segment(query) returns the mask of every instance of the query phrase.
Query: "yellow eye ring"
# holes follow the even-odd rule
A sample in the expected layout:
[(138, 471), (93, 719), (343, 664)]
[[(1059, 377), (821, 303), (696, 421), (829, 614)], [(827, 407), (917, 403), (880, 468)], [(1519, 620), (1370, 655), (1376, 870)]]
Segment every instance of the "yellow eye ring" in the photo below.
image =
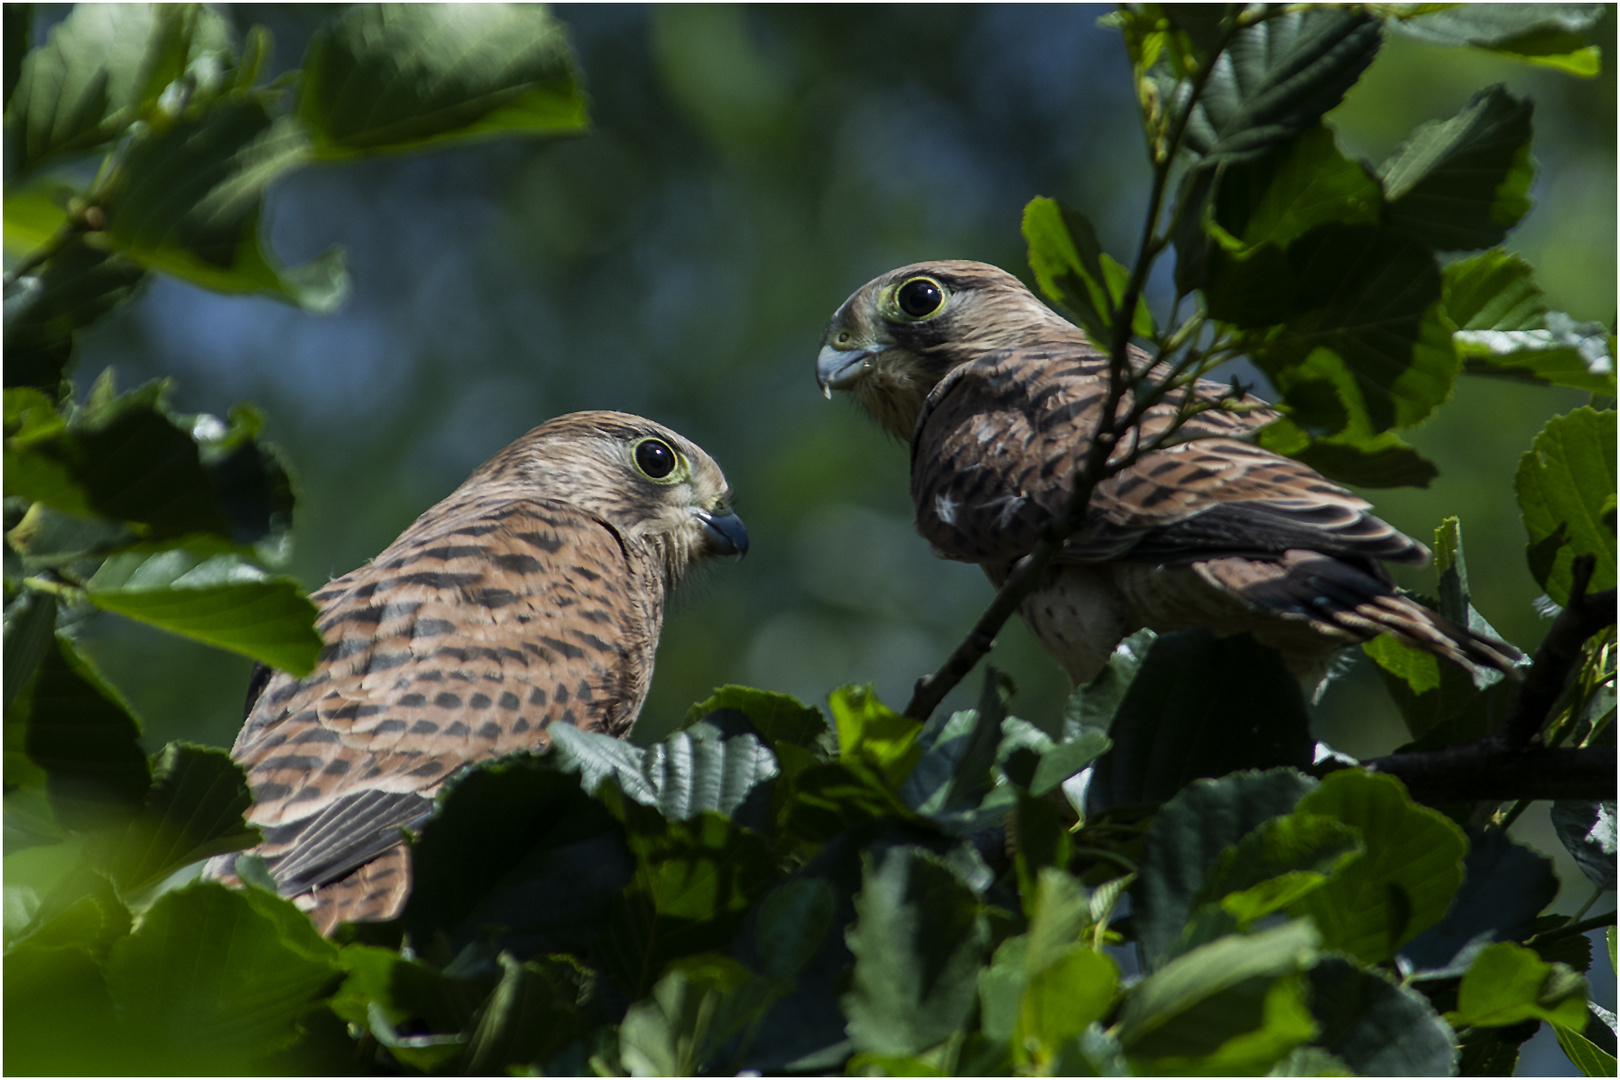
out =
[(654, 437), (646, 437), (636, 442), (631, 449), (631, 458), (637, 470), (648, 479), (658, 483), (671, 484), (679, 482), (685, 478), (689, 471), (685, 459), (664, 440)]
[(918, 276), (909, 279), (896, 287), (893, 294), (893, 306), (906, 318), (919, 321), (934, 317), (944, 309), (948, 295), (943, 285), (932, 277)]

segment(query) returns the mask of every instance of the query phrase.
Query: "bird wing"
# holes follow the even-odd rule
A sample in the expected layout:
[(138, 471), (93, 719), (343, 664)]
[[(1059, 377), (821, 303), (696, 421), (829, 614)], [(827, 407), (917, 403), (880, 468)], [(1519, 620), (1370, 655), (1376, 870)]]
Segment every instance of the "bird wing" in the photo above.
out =
[(545, 728), (557, 722), (619, 735), (629, 727), (646, 693), (662, 606), (661, 582), (604, 521), (563, 503), (483, 497), (454, 502), (454, 496), (424, 516), (375, 560), (315, 592), (325, 646), (315, 671), (301, 679), (277, 672), (260, 693), (232, 753), (247, 769), (256, 800), (248, 819), (263, 830), (262, 853), (287, 895), (333, 880), (400, 842), (400, 828), (422, 820), (443, 780), (468, 763), (548, 744)]
[[(1068, 348), (1010, 349), (989, 353), (955, 369), (930, 394), (912, 441), (912, 490), (919, 530), (942, 557), (972, 562), (1011, 561), (1033, 551), (1044, 529), (1063, 514), (1090, 444), (1107, 392), (1107, 358), (1087, 345)], [(1423, 561), (1427, 550), (1370, 513), (1370, 504), (1297, 462), (1242, 441), (1276, 414), (1251, 397), (1247, 414), (1212, 411), (1196, 414), (1183, 429), (1202, 438), (1147, 455), (1094, 489), (1085, 521), (1066, 543), (1059, 559), (1071, 562), (1138, 561), (1181, 562), (1228, 556), (1266, 557), (1297, 548), (1364, 560)], [(1175, 404), (1164, 401), (1149, 411), (1141, 428), (1145, 438), (1163, 431), (1175, 415)], [(1203, 380), (1192, 391), (1208, 401), (1229, 389)]]

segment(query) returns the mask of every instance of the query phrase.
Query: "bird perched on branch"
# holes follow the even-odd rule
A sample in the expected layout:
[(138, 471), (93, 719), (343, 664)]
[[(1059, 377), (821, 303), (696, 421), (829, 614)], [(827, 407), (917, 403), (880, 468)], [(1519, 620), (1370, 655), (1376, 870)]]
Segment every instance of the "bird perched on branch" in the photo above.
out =
[[(422, 822), (443, 782), (468, 763), (549, 745), (548, 727), (560, 723), (617, 736), (627, 733), (648, 691), (666, 594), (705, 556), (745, 553), (748, 540), (721, 469), (702, 449), (663, 426), (623, 412), (581, 412), (553, 419), (499, 452), (370, 562), (313, 593), (326, 646), (310, 676), (261, 671), (232, 755), (246, 768), (256, 799), (247, 817), (264, 835), (258, 848), (283, 895), (293, 898), (326, 934), (340, 921), (389, 919), (401, 910), (410, 888), (410, 865), (400, 830)], [(232, 881), (235, 854), (210, 861), (209, 875)]]
[[(1249, 436), (1278, 415), (1259, 399), (1201, 379), (1190, 391), (1175, 389), (1146, 411), (1136, 434), (1121, 433), (1109, 459), (1118, 470), (1095, 486), (1085, 515), (1019, 609), (1027, 624), (1078, 685), (1096, 676), (1122, 638), (1144, 626), (1161, 632), (1207, 627), (1222, 635), (1245, 632), (1280, 652), (1289, 669), (1310, 685), (1319, 681), (1334, 649), (1385, 633), (1468, 668), (1512, 669), (1517, 651), (1455, 625), (1395, 591), (1382, 562), (1425, 563), (1428, 549), (1371, 514), (1370, 504), (1299, 462), (1254, 446)], [(910, 441), (915, 525), (939, 557), (980, 564), (997, 588), (1064, 516), (1095, 436), (1110, 387), (1110, 358), (1011, 275), (987, 264), (953, 260), (902, 266), (860, 287), (835, 313), (824, 335), (816, 372), (823, 391), (848, 390), (889, 433)], [(1141, 376), (1144, 393), (1163, 372), (1134, 348), (1126, 381)], [(1166, 431), (1180, 417), (1180, 440), (1127, 462), (1134, 449)], [(1127, 392), (1114, 415), (1124, 417), (1137, 399)]]

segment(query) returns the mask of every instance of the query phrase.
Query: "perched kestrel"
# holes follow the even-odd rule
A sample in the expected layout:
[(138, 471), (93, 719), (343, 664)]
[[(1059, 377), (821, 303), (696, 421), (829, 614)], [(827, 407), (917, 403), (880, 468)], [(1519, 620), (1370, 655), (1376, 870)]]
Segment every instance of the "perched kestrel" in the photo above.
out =
[[(1334, 649), (1384, 633), (1468, 667), (1512, 668), (1516, 650), (1457, 626), (1393, 590), (1382, 561), (1424, 563), (1428, 550), (1370, 513), (1371, 505), (1303, 464), (1252, 445), (1251, 433), (1278, 415), (1249, 395), (1244, 412), (1204, 411), (1193, 416), (1182, 431), (1204, 437), (1148, 454), (1094, 488), (1086, 516), (1020, 609), (1022, 617), (1077, 684), (1093, 679), (1123, 637), (1143, 626), (1162, 632), (1208, 627), (1220, 634), (1246, 632), (1278, 651), (1301, 680), (1316, 683)], [(943, 260), (896, 268), (861, 287), (837, 310), (824, 336), (816, 371), (822, 390), (847, 389), (888, 432), (910, 441), (916, 526), (940, 557), (980, 564), (998, 587), (1065, 509), (1092, 439), (1108, 386), (1109, 358), (1011, 275), (990, 264)], [(1176, 411), (1176, 395), (1150, 409), (1141, 427), (1144, 439), (1164, 430)], [(1230, 387), (1200, 380), (1193, 393), (1211, 401), (1231, 394)], [(1149, 358), (1135, 349), (1131, 360), (1141, 371)]]
[[(308, 677), (263, 671), (232, 754), (247, 769), (255, 800), (247, 819), (263, 831), (259, 848), (280, 890), (307, 911), (323, 934), (341, 921), (388, 919), (399, 913), (409, 892), (409, 861), (400, 830), (425, 818), (443, 781), (471, 762), (548, 745), (547, 728), (556, 722), (617, 736), (627, 733), (649, 689), (666, 594), (704, 556), (746, 552), (747, 532), (730, 507), (731, 492), (719, 467), (702, 449), (661, 425), (621, 412), (581, 412), (550, 420), (499, 452), (370, 562), (313, 593), (326, 648)], [(231, 880), (235, 854), (211, 861), (209, 875)]]

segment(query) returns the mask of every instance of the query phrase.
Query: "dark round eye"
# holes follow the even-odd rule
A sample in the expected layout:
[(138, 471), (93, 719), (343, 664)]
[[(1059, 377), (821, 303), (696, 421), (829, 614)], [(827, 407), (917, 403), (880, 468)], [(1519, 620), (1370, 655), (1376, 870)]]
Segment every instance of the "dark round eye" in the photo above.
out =
[(650, 438), (643, 441), (636, 446), (634, 453), (636, 464), (647, 477), (657, 480), (668, 477), (675, 468), (677, 459), (673, 450), (665, 443), (659, 440)]
[(896, 295), (896, 300), (900, 309), (906, 314), (914, 318), (924, 318), (937, 312), (944, 302), (944, 294), (939, 284), (932, 279), (919, 277), (906, 282), (899, 289)]

